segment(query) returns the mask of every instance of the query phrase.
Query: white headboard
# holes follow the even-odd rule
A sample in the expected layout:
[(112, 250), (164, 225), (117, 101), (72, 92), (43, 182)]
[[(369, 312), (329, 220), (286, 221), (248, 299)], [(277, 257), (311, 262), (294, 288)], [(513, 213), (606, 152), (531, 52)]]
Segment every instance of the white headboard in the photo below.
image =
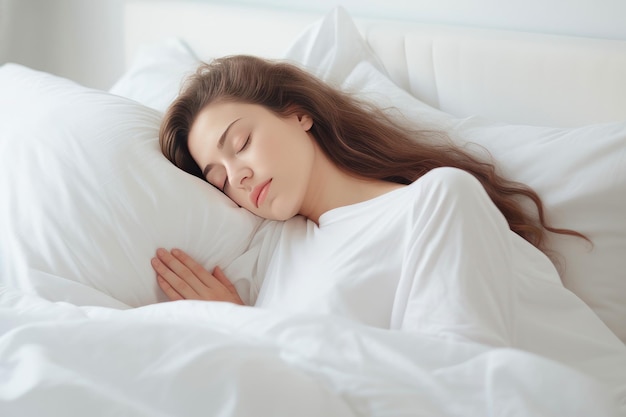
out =
[[(392, 79), (398, 84), (426, 103), (459, 117), (479, 115), (503, 122), (565, 127), (626, 119), (626, 41), (577, 37), (462, 27), (438, 26), (400, 21), (366, 19), (355, 17), (355, 21), (369, 44), (381, 59)], [(182, 37), (202, 59), (237, 53), (244, 53), (279, 58), (305, 26), (321, 18), (320, 14), (241, 6), (220, 5), (189, 1), (163, 2), (145, 0), (128, 3), (125, 10), (126, 56), (128, 63), (140, 44), (172, 36)]]

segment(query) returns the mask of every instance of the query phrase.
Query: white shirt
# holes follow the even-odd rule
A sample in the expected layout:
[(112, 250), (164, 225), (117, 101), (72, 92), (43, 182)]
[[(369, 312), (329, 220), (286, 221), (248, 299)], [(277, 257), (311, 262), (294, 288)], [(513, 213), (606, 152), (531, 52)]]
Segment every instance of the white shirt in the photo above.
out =
[(328, 211), (319, 218), (319, 227), (313, 222), (302, 217), (297, 217), (285, 223), (257, 300), (256, 306), (294, 312), (338, 314), (373, 326), (389, 328), (391, 313), (405, 249), (411, 230), (411, 207), (415, 205), (415, 190), (417, 182), (408, 186), (396, 189), (370, 200)]

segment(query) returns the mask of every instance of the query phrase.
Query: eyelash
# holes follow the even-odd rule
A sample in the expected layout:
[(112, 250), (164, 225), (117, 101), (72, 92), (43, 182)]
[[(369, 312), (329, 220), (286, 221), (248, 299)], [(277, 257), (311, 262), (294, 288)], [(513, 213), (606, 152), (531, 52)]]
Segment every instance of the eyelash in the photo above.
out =
[(244, 150), (246, 149), (250, 142), (250, 136), (249, 134), (246, 140), (240, 150), (235, 153), (238, 154)]
[[(240, 150), (235, 153), (238, 154), (245, 150), (248, 146), (250, 142), (251, 137), (249, 134), (246, 140)], [(228, 183), (228, 178), (226, 175), (222, 188), (222, 192), (224, 192), (226, 191), (226, 187)]]

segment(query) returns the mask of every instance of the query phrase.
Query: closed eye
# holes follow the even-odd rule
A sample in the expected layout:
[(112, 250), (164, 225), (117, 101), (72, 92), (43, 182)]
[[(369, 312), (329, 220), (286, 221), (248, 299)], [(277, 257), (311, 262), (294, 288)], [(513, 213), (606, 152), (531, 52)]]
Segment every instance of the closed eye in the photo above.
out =
[(243, 151), (247, 148), (250, 142), (251, 137), (249, 134), (246, 140), (240, 150), (235, 153), (238, 154)]

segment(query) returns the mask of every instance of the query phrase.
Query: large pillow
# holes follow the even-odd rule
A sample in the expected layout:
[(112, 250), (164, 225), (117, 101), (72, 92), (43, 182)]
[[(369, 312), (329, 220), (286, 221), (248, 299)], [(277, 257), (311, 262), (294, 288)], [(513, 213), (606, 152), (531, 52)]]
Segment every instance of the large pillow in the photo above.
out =
[(564, 285), (583, 299), (622, 340), (626, 341), (626, 122), (586, 126), (572, 129), (564, 129), (504, 124), (478, 118), (459, 119), (426, 105), (395, 85), (388, 79), (347, 13), (340, 8), (302, 33), (285, 56), (289, 59), (299, 61), (320, 77), (362, 94), (383, 107), (393, 106), (400, 111), (404, 121), (414, 122), (417, 126), (443, 129), (459, 144), (476, 143), (487, 149), (495, 159), (500, 170), (508, 178), (528, 184), (538, 192), (543, 200), (548, 220), (553, 226), (574, 229), (588, 236), (593, 242), (593, 247), (582, 239), (560, 235), (550, 235), (549, 246), (561, 256), (554, 259), (560, 272)]
[(161, 154), (158, 144), (158, 131), (161, 113), (125, 98), (80, 86), (68, 80), (13, 64), (0, 67), (0, 214), (0, 283), (35, 293), (50, 300), (117, 307), (140, 306), (166, 299), (156, 284), (150, 261), (157, 247), (181, 247), (209, 268), (219, 264), (233, 281), (245, 301), (252, 301), (257, 290), (256, 267), (260, 248), (250, 245), (262, 221), (204, 182), (179, 170)]

